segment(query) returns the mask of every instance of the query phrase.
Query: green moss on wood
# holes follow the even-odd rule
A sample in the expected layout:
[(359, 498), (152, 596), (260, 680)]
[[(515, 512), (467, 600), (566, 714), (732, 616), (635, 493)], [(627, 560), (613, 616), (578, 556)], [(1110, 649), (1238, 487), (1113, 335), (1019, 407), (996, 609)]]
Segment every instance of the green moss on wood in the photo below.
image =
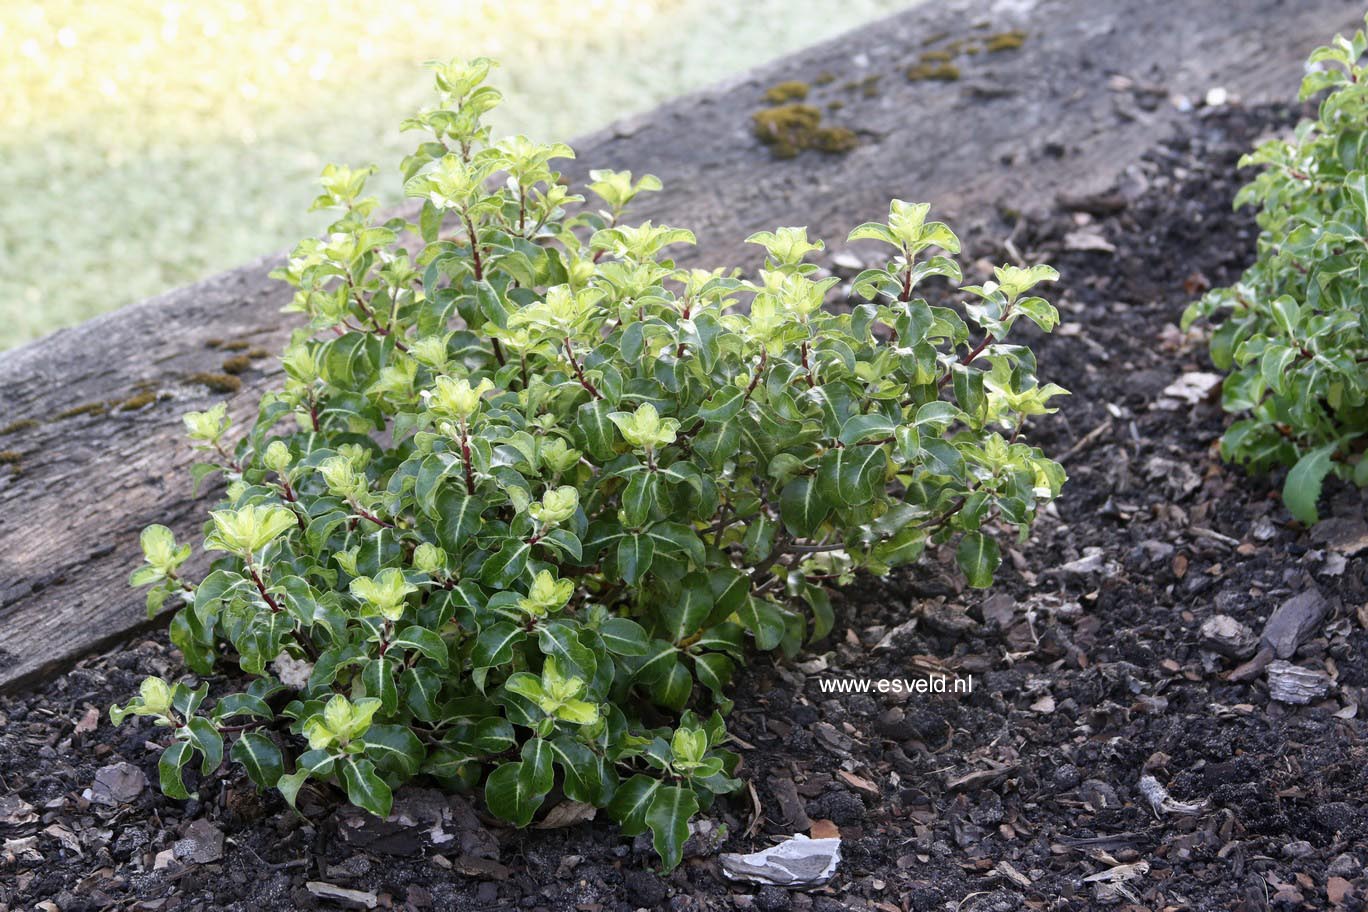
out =
[(205, 386), (214, 392), (227, 394), (236, 393), (241, 389), (242, 381), (237, 377), (224, 373), (198, 372), (186, 378), (189, 383)]
[(820, 151), (829, 154), (843, 154), (858, 146), (858, 139), (854, 131), (846, 127), (837, 127), (823, 127), (817, 130), (814, 139), (814, 147)]
[(906, 73), (907, 78), (912, 82), (927, 81), (957, 81), (960, 77), (960, 69), (952, 63), (930, 63), (922, 62), (909, 67)]
[(237, 375), (242, 373), (251, 368), (251, 359), (249, 355), (245, 354), (241, 354), (225, 359), (221, 366), (223, 372), (232, 375)]
[(66, 409), (56, 414), (55, 419), (61, 420), (88, 415), (94, 416), (106, 414), (109, 410), (109, 402), (92, 402)]
[(754, 134), (770, 148), (775, 158), (790, 159), (806, 149), (813, 149), (832, 154), (847, 152), (859, 143), (853, 130), (843, 127), (823, 126), (821, 110), (809, 104), (788, 104), (753, 113)]
[(789, 80), (777, 84), (769, 88), (765, 93), (765, 101), (772, 105), (781, 105), (792, 102), (805, 100), (809, 93), (810, 87), (808, 83), (795, 80)]
[(37, 427), (39, 423), (36, 419), (29, 418), (15, 421), (8, 424), (0, 428), (0, 436), (19, 432)]
[(990, 53), (1019, 49), (1024, 43), (1028, 34), (1021, 30), (1011, 30), (989, 36), (986, 40), (984, 47)]
[(165, 395), (155, 389), (140, 392), (118, 403), (117, 411), (125, 412), (138, 410), (160, 400)]

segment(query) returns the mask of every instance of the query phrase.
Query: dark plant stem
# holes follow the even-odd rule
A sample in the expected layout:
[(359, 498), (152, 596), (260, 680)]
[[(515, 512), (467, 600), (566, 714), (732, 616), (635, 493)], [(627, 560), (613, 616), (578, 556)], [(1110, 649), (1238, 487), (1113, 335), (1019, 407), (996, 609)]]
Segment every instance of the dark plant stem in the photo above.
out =
[(595, 399), (602, 401), (603, 397), (594, 385), (585, 376), (581, 366), (573, 351), (571, 338), (567, 334), (564, 338), (564, 349), (580, 384)]

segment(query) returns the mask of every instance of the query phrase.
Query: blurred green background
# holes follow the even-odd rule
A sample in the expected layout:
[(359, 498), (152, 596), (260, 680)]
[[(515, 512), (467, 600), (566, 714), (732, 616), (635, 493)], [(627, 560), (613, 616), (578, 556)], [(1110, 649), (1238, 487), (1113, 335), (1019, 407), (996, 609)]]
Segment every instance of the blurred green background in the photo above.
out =
[(0, 0), (0, 302), (0, 350), (276, 250), (321, 227), (320, 216), (306, 213), (323, 163), (381, 164), (382, 174), (373, 186), (388, 201), (398, 198), (397, 162), (417, 140), (398, 131), (399, 119), (429, 100), (430, 79), (421, 61), (458, 55), (498, 57), (502, 64), (492, 80), (507, 98), (491, 121), (498, 132), (523, 132), (539, 140), (565, 140), (911, 4), (906, 0), (517, 0), (509, 2), (411, 2), (220, 0)]

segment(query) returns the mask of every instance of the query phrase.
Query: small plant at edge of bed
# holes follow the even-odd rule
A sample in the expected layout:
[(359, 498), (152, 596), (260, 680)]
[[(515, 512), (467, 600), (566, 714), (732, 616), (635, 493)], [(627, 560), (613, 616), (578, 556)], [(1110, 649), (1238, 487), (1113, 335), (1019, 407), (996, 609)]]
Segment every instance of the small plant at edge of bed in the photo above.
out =
[(1239, 416), (1220, 441), (1223, 458), (1263, 471), (1281, 465), (1290, 467), (1283, 489), (1283, 502), (1298, 520), (1315, 524), (1323, 480), (1332, 473), (1361, 486), (1368, 485), (1364, 435), (1368, 432), (1368, 203), (1368, 67), (1361, 65), (1368, 39), (1363, 30), (1312, 52), (1299, 95), (1303, 101), (1325, 92), (1316, 119), (1300, 123), (1292, 140), (1272, 139), (1241, 159), (1240, 166), (1261, 166), (1262, 172), (1236, 196), (1236, 206), (1255, 205), (1260, 231), (1256, 261), (1233, 286), (1212, 290), (1186, 310), (1183, 329), (1202, 317), (1215, 323), (1209, 350), (1216, 367), (1229, 372), (1223, 384), (1222, 407)]

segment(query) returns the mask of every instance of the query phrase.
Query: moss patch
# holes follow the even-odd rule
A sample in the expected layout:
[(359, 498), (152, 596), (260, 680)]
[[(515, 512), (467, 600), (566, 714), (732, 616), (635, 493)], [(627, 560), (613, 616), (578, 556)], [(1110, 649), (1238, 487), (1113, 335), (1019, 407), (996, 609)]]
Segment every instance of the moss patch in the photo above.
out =
[(822, 112), (813, 105), (796, 103), (771, 108), (753, 113), (754, 134), (770, 148), (775, 158), (790, 159), (806, 149), (814, 149), (831, 154), (845, 153), (859, 144), (854, 131), (844, 127), (822, 126)]
[(163, 398), (170, 398), (155, 390), (145, 390), (118, 403), (117, 411), (123, 412), (138, 410)]
[(960, 70), (954, 63), (928, 62), (924, 60), (907, 68), (906, 75), (909, 80), (914, 82), (925, 81), (957, 81), (960, 77)]
[(0, 465), (17, 465), (20, 461), (23, 455), (19, 451), (11, 450), (4, 450), (0, 452)]
[(985, 40), (984, 49), (991, 53), (1019, 49), (1025, 42), (1027, 35), (1023, 30), (1010, 30), (990, 36)]
[(858, 146), (858, 138), (852, 129), (838, 126), (836, 127), (823, 127), (817, 130), (814, 139), (814, 147), (820, 151), (829, 154), (843, 154)]
[(251, 365), (251, 357), (246, 354), (241, 354), (226, 359), (221, 366), (223, 372), (232, 375), (237, 375), (242, 373), (249, 369)]
[(109, 402), (93, 402), (69, 408), (56, 414), (55, 419), (62, 420), (87, 415), (105, 415), (109, 410)]
[(39, 422), (34, 419), (30, 418), (15, 421), (0, 428), (0, 436), (27, 430), (38, 426)]
[(767, 103), (773, 105), (780, 105), (806, 99), (811, 88), (808, 83), (795, 80), (789, 80), (777, 84), (769, 88), (765, 93), (764, 98)]
[(823, 86), (828, 85), (836, 80), (836, 75), (828, 70), (824, 70), (813, 79), (813, 84), (817, 86)]
[(239, 392), (243, 383), (238, 377), (223, 373), (199, 372), (186, 377), (187, 382), (207, 387), (214, 392), (228, 394)]

